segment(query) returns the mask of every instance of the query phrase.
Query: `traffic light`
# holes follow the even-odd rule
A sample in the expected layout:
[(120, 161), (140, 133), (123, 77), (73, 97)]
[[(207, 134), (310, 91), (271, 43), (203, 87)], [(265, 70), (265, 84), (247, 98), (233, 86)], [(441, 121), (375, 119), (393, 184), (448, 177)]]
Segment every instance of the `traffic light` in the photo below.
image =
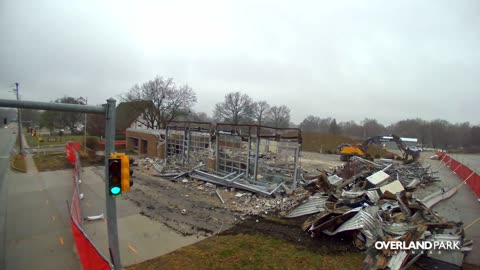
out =
[(123, 154), (121, 155), (122, 173), (122, 179), (121, 184), (122, 192), (129, 192), (130, 190), (130, 165), (129, 158), (127, 155)]
[(7, 118), (4, 118), (4, 125), (7, 125)]
[(129, 157), (129, 165), (130, 163), (129, 172), (129, 183), (130, 187), (132, 187), (134, 183), (133, 180), (133, 175), (134, 171), (133, 171), (132, 167), (139, 165), (134, 163), (135, 162), (133, 158)]
[(109, 194), (112, 196), (120, 196), (122, 192), (121, 183), (121, 159), (116, 157), (113, 153), (109, 159), (109, 165), (108, 163), (109, 169), (108, 168), (109, 176)]
[(112, 196), (120, 196), (122, 193), (130, 191), (130, 187), (133, 185), (133, 181), (130, 176), (133, 175), (133, 171), (130, 168), (130, 157), (122, 153), (112, 153), (109, 159), (109, 194)]

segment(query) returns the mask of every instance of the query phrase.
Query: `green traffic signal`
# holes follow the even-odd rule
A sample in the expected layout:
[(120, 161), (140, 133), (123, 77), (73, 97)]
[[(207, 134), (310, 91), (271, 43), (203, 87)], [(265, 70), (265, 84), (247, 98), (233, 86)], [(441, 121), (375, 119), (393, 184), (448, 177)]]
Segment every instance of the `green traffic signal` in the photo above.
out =
[(122, 194), (121, 183), (121, 160), (116, 158), (110, 158), (109, 161), (109, 171), (108, 169), (109, 177), (109, 195), (112, 196), (119, 196)]
[(121, 190), (121, 188), (119, 187), (115, 187), (117, 186), (113, 187), (110, 189), (110, 193), (113, 195), (117, 195), (120, 194)]

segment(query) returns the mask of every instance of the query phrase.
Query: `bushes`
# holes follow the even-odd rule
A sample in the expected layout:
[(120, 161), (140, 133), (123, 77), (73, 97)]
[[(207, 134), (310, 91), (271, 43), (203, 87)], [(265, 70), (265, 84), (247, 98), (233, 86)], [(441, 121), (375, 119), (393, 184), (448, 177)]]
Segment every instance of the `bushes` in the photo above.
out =
[(97, 148), (99, 141), (98, 137), (96, 137), (90, 136), (86, 138), (86, 147), (90, 149), (95, 150)]

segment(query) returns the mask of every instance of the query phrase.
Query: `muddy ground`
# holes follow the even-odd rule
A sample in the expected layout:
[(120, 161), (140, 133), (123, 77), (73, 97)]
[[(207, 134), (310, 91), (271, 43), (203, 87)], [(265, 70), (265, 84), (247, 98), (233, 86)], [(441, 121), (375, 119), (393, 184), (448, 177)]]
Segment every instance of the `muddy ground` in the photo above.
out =
[[(201, 181), (181, 178), (174, 181), (170, 179), (154, 176), (159, 173), (151, 166), (144, 164), (134, 168), (135, 183), (130, 192), (124, 196), (141, 208), (141, 214), (163, 223), (174, 230), (184, 235), (201, 235), (208, 236), (230, 228), (237, 222), (244, 220), (250, 216), (280, 216), (304, 199), (308, 197), (309, 193), (303, 190), (298, 190), (288, 196), (281, 196), (277, 197), (260, 195), (215, 185)], [(318, 174), (320, 170), (329, 170), (341, 164), (337, 155), (327, 155), (316, 153), (303, 152), (301, 160), (302, 169), (310, 174)], [(220, 194), (225, 203), (222, 203), (216, 192)]]
[[(215, 192), (216, 187), (206, 185), (201, 181), (191, 181), (184, 183), (180, 180), (175, 182), (138, 171), (135, 174), (137, 178), (131, 192), (125, 194), (125, 198), (131, 200), (141, 208), (141, 214), (164, 224), (183, 235), (197, 235), (208, 236), (216, 234), (224, 235), (245, 234), (264, 234), (322, 250), (327, 253), (344, 252), (359, 252), (352, 244), (352, 237), (348, 234), (340, 234), (335, 237), (320, 235), (313, 237), (301, 229), (301, 225), (308, 217), (301, 217), (293, 219), (285, 219), (280, 217), (283, 213), (279, 211), (264, 211), (265, 203), (274, 206), (275, 202), (283, 201), (283, 198), (269, 198), (237, 190), (232, 190), (218, 187), (218, 191), (222, 194), (225, 204), (221, 203)], [(291, 195), (300, 201), (306, 194)], [(234, 195), (246, 194), (239, 198)], [(288, 201), (292, 204), (289, 208), (293, 206), (294, 201)], [(183, 215), (182, 209), (186, 210)]]
[(174, 230), (184, 235), (209, 235), (222, 230), (229, 228), (237, 219), (231, 210), (222, 206), (213, 189), (209, 190), (199, 183), (185, 184), (181, 182), (171, 182), (170, 180), (152, 176), (141, 172), (135, 172), (136, 179), (135, 183), (130, 192), (125, 195), (125, 197), (138, 205), (141, 209), (141, 214), (165, 224)]
[[(268, 197), (239, 190), (217, 186), (202, 181), (187, 179), (179, 179), (175, 181), (159, 177), (137, 170), (135, 174), (135, 184), (129, 193), (125, 194), (125, 198), (129, 199), (141, 208), (141, 214), (160, 222), (184, 235), (201, 235), (208, 236), (230, 228), (235, 222), (244, 220), (249, 216), (254, 215), (277, 216), (290, 209), (300, 201), (308, 197), (308, 191), (299, 191), (287, 197)], [(222, 203), (216, 192), (220, 194), (225, 203)]]
[(320, 235), (313, 236), (301, 230), (301, 225), (306, 219), (306, 217), (301, 217), (293, 219), (283, 219), (268, 217), (252, 216), (221, 233), (221, 235), (250, 234), (264, 234), (306, 246), (326, 254), (341, 252), (361, 252), (352, 245), (352, 235), (348, 233), (339, 234), (333, 237), (322, 234)]

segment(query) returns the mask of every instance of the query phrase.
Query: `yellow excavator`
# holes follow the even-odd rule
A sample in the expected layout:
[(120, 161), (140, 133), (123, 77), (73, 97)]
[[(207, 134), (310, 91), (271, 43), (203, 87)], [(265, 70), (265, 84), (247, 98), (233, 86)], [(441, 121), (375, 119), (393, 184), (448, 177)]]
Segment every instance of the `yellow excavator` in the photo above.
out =
[[(359, 156), (368, 159), (373, 159), (366, 152), (369, 145), (374, 144), (380, 144), (386, 142), (395, 142), (400, 150), (402, 151), (404, 161), (409, 161), (411, 162), (419, 160), (421, 150), (415, 150), (410, 148), (404, 143), (400, 137), (394, 134), (387, 136), (377, 136), (369, 138), (361, 144), (356, 145), (346, 144), (339, 145), (340, 161), (347, 161), (353, 156)], [(408, 158), (411, 157), (411, 159)]]

